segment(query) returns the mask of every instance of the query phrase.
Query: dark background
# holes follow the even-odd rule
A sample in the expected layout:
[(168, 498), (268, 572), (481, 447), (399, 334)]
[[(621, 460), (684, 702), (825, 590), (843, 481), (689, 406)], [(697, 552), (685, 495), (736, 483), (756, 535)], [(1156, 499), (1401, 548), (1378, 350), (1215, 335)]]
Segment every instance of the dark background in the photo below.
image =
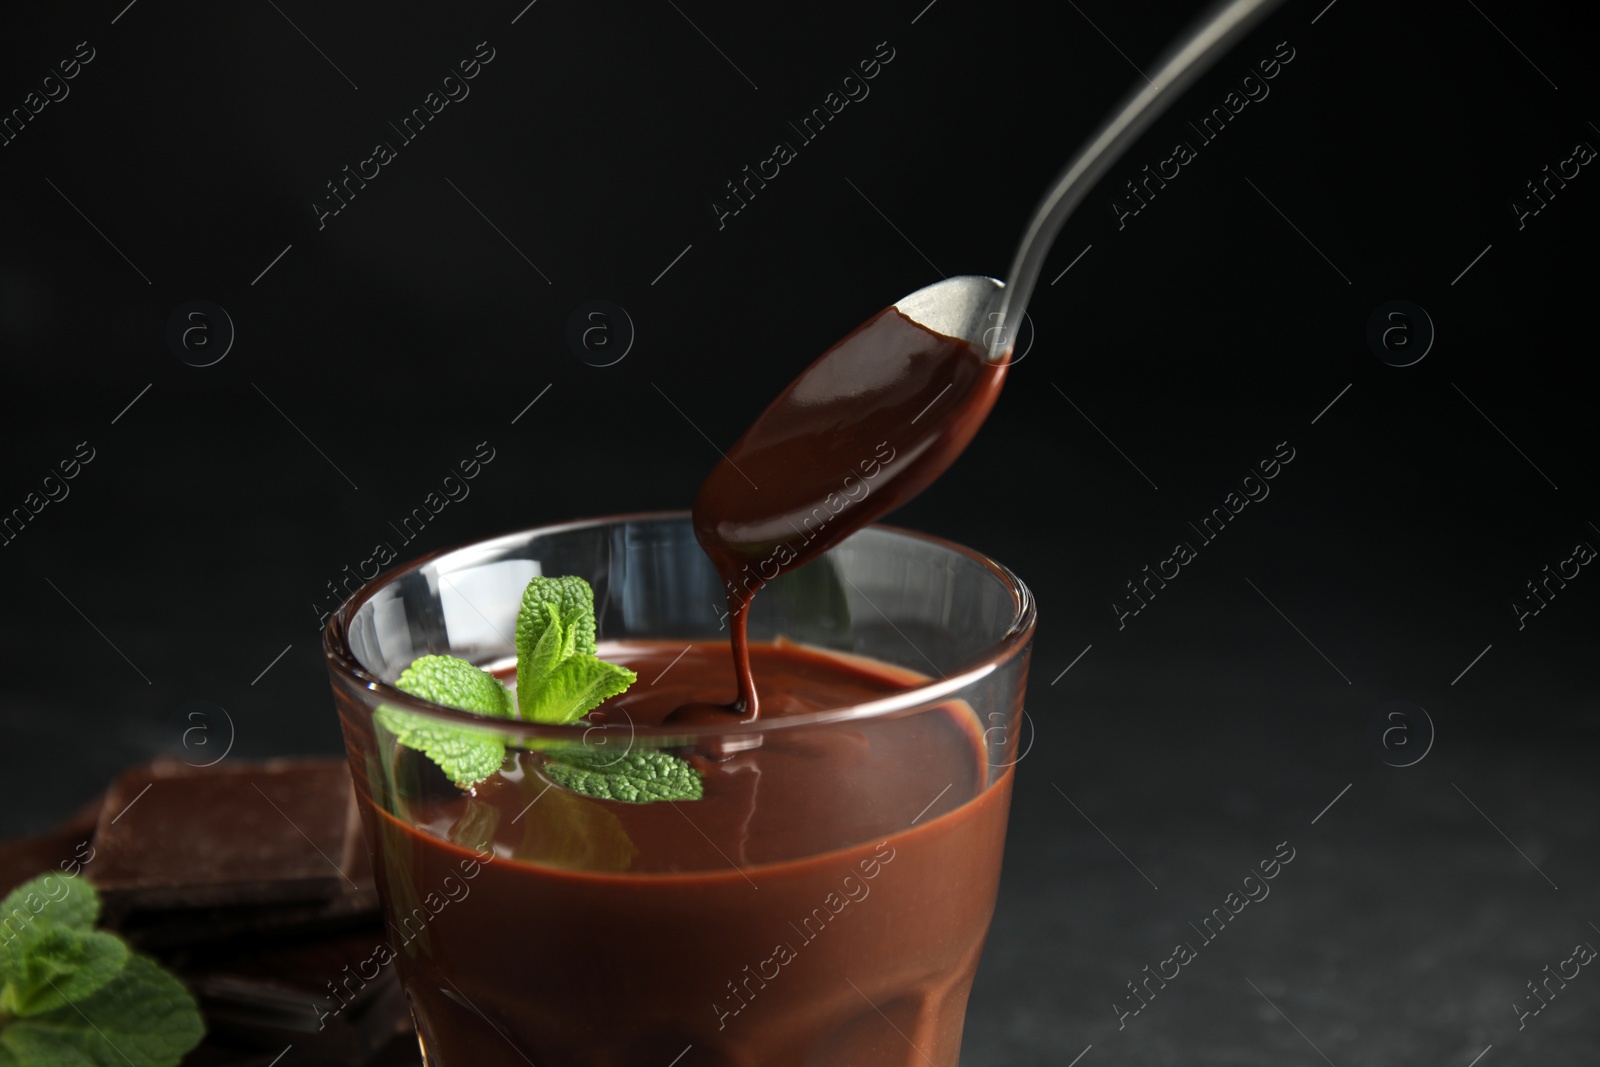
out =
[[(1595, 623), (1600, 581), (1585, 568), (1519, 628), (1512, 601), (1583, 542), (1600, 546), (1593, 457), (1594, 251), (1600, 180), (1588, 165), (1520, 228), (1511, 202), (1581, 142), (1599, 146), (1593, 18), (1551, 3), (1287, 3), (1158, 122), (1063, 230), (1030, 310), (1037, 335), (976, 442), (943, 480), (892, 518), (993, 554), (1029, 582), (1041, 606), (1028, 708), (1036, 738), (1019, 774), (1001, 903), (972, 1001), (964, 1063), (1456, 1064), (1587, 1062), (1600, 1046), (1600, 979), (1584, 971), (1537, 1017), (1525, 985), (1600, 936)], [(485, 440), (495, 458), (401, 555), (555, 520), (687, 505), (717, 454), (813, 356), (884, 305), (947, 274), (1000, 273), (1045, 183), (1200, 5), (724, 2), (339, 5), (114, 1), (9, 12), (0, 45), (0, 106), (7, 114), (85, 39), (95, 56), (1, 153), (0, 332), (4, 371), (0, 512), (11, 513), (86, 441), (94, 459), (0, 549), (6, 605), (0, 833), (41, 830), (96, 793), (119, 768), (184, 747), (194, 706), (227, 709), (235, 757), (340, 751), (318, 643), (329, 583), (358, 562)], [(1154, 164), (1280, 40), (1295, 50), (1269, 89), (1120, 230), (1111, 188)], [(1296, 851), (1267, 900), (1250, 907), (1137, 1017), (1126, 989), (1284, 840)], [(1111, 604), (1285, 440), (1295, 460), (1138, 615), (1119, 621)], [(597, 298), (625, 307), (637, 335), (621, 363), (587, 366), (565, 340), (573, 310)], [(1367, 343), (1368, 316), (1395, 298), (1424, 307), (1438, 336), (1421, 363), (1391, 367)], [(224, 360), (195, 368), (166, 339), (173, 310), (197, 298), (224, 307), (238, 334)], [(787, 130), (884, 40), (895, 56), (812, 144)], [(483, 40), (495, 57), (410, 145), (389, 130)], [(781, 138), (799, 157), (720, 229), (711, 201)], [(320, 229), (312, 204), (383, 139), (398, 157)], [(1374, 717), (1404, 727), (1385, 751), (1368, 738)]]

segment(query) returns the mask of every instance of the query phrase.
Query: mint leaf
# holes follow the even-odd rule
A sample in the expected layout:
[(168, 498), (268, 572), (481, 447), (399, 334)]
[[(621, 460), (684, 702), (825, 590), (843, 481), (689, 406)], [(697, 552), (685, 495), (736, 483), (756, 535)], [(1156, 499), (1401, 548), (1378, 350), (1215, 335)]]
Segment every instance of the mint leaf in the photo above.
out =
[(62, 1043), (54, 1032), (34, 1027), (14, 1027), (0, 1032), (0, 1067), (97, 1067), (97, 1062), (78, 1048)]
[(181, 983), (148, 957), (132, 954), (118, 976), (88, 996), (39, 1015), (10, 1021), (0, 1029), (0, 1067), (174, 1067), (200, 1040), (205, 1030), (195, 1001)]
[(484, 780), (499, 771), (505, 759), (505, 745), (501, 739), (454, 725), (438, 722), (417, 713), (385, 705), (376, 709), (375, 718), (394, 734), (398, 744), (422, 753), (435, 763), (455, 784), (464, 789)]
[[(396, 735), (397, 743), (425, 754), (459, 787), (466, 788), (498, 772), (505, 759), (504, 741), (489, 734), (436, 721), (418, 713), (384, 705), (376, 709), (375, 718)], [(394, 686), (407, 693), (445, 706), (498, 718), (513, 718), (514, 712), (509, 689), (491, 674), (459, 658), (440, 655), (418, 657), (397, 679)]]
[(516, 646), (520, 666), (531, 659), (531, 651), (542, 635), (551, 616), (544, 606), (552, 603), (555, 607), (554, 615), (571, 629), (576, 653), (594, 655), (597, 650), (595, 637), (596, 631), (592, 589), (584, 578), (576, 576), (554, 578), (534, 576), (524, 591), (516, 627)]
[[(535, 722), (563, 724), (573, 722), (606, 700), (625, 691), (636, 679), (636, 674), (629, 669), (588, 656), (577, 655), (569, 658), (529, 687), (531, 693), (519, 705), (524, 718)], [(523, 688), (519, 677), (519, 689)]]
[(518, 658), (517, 697), (519, 713), (524, 720), (552, 724), (567, 724), (582, 717), (605, 700), (626, 690), (637, 679), (633, 671), (597, 659), (596, 626), (592, 589), (584, 579), (574, 576), (555, 578), (535, 576), (523, 593), (516, 631)]
[(0, 904), (0, 944), (7, 943), (29, 925), (32, 918), (44, 918), (58, 925), (82, 929), (92, 928), (100, 913), (100, 901), (94, 887), (83, 879), (56, 873), (50, 873), (30, 879), (12, 890)]
[(0, 1011), (15, 1009), (6, 1007), (8, 996), (14, 999), (23, 994), (23, 990), (12, 991), (9, 984), (14, 980), (22, 982), (30, 996), (35, 985), (44, 985), (43, 981), (26, 970), (27, 955), (47, 930), (54, 928), (89, 931), (99, 915), (100, 903), (97, 892), (85, 879), (50, 873), (33, 878), (18, 886), (0, 902)]
[(544, 768), (547, 775), (566, 788), (589, 797), (629, 803), (647, 803), (665, 800), (699, 800), (703, 794), (702, 776), (683, 759), (658, 750), (646, 749), (630, 752), (620, 757), (607, 755), (587, 755), (576, 752), (565, 752), (549, 757)]
[(518, 709), (524, 718), (531, 718), (527, 709), (534, 683), (554, 671), (563, 660), (576, 653), (576, 626), (563, 626), (558, 607), (554, 602), (542, 602), (530, 606), (525, 603), (521, 618), (528, 620), (526, 632), (519, 622), (519, 632), (538, 633), (531, 641), (518, 649)]
[(38, 932), (27, 938), (22, 951), (7, 966), (6, 983), (0, 991), (0, 1013), (22, 1017), (38, 1015), (67, 1005), (89, 995), (117, 976), (129, 959), (129, 949), (121, 939), (113, 934), (60, 926), (44, 921), (36, 928)]
[(396, 688), (414, 696), (452, 708), (500, 718), (514, 717), (510, 694), (506, 686), (491, 674), (462, 659), (446, 655), (427, 655), (417, 659), (403, 671), (395, 683)]

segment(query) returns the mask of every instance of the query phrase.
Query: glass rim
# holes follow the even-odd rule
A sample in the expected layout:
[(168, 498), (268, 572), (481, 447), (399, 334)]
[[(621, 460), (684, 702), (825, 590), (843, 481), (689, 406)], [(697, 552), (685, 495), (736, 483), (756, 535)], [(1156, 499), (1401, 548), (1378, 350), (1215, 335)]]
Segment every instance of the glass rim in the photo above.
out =
[[(674, 743), (705, 737), (727, 737), (839, 723), (875, 720), (936, 705), (994, 672), (1021, 653), (1033, 636), (1037, 622), (1034, 598), (1025, 584), (1006, 566), (957, 542), (898, 526), (874, 523), (864, 528), (926, 542), (968, 559), (993, 575), (1011, 593), (1015, 612), (1005, 633), (982, 655), (953, 672), (883, 697), (800, 714), (718, 724), (630, 726), (630, 738), (679, 739)], [(480, 552), (498, 545), (529, 541), (537, 536), (641, 521), (692, 520), (689, 510), (665, 510), (622, 514), (536, 526), (436, 549), (371, 579), (334, 612), (322, 629), (322, 647), (333, 674), (373, 693), (385, 703), (430, 717), (513, 739), (544, 740), (572, 740), (575, 724), (544, 724), (479, 715), (412, 696), (377, 677), (359, 662), (349, 644), (349, 625), (356, 612), (384, 588), (404, 576), (466, 549)]]

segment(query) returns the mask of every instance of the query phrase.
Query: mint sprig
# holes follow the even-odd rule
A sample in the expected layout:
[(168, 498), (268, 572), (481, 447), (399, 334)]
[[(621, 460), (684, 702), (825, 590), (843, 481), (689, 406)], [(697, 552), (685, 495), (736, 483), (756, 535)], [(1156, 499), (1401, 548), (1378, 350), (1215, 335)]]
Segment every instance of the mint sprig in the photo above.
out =
[(595, 638), (596, 626), (592, 589), (583, 578), (574, 576), (555, 578), (535, 576), (524, 591), (516, 628), (518, 660), (517, 699), (521, 717), (528, 721), (563, 725), (577, 720), (606, 700), (625, 691), (637, 678), (632, 670), (597, 659)]
[[(534, 576), (523, 592), (516, 627), (518, 661), (515, 703), (509, 690), (491, 674), (460, 658), (437, 655), (419, 657), (395, 681), (396, 688), (423, 699), (483, 716), (558, 725), (574, 723), (607, 700), (625, 691), (637, 678), (635, 671), (598, 659), (593, 590), (583, 578)], [(557, 783), (574, 792), (599, 799), (633, 803), (701, 798), (702, 778), (684, 759), (651, 749), (618, 756), (580, 744), (545, 744), (545, 772)], [(374, 715), (394, 735), (399, 744), (425, 754), (460, 788), (466, 789), (500, 771), (506, 756), (505, 738), (490, 732), (439, 722), (417, 713), (383, 704)]]
[(539, 641), (545, 630), (550, 612), (569, 622), (568, 631), (575, 652), (591, 655), (597, 654), (596, 623), (592, 589), (586, 580), (577, 576), (556, 577), (534, 576), (523, 592), (516, 628), (516, 645), (520, 659), (527, 655), (527, 650)]
[(150, 958), (134, 953), (117, 935), (91, 929), (99, 913), (99, 896), (86, 880), (49, 873), (20, 885), (0, 903), (0, 1067), (47, 1065), (66, 1067), (174, 1067), (201, 1039), (205, 1029), (195, 1001), (182, 984)]

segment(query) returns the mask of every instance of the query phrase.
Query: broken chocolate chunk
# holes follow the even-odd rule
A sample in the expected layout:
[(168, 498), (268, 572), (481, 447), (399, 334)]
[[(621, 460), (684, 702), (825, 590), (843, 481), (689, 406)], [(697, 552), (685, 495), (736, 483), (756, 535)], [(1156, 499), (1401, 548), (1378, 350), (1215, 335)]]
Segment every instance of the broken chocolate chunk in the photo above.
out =
[(366, 857), (352, 809), (355, 803), (347, 769), (340, 760), (274, 760), (194, 768), (178, 762), (159, 762), (122, 774), (106, 795), (94, 841), (97, 855), (89, 876), (103, 894), (108, 914), (119, 916), (135, 911), (325, 901), (362, 888), (352, 876), (357, 860)]
[(245, 1048), (280, 1049), (292, 1043), (298, 1062), (363, 1065), (391, 1042), (406, 1013), (406, 1003), (381, 926), (334, 937), (305, 938), (232, 950), (202, 949), (180, 955), (173, 961), (198, 998), (207, 1020), (209, 1040)]
[(96, 856), (93, 839), (103, 800), (98, 797), (60, 825), (43, 833), (29, 837), (0, 841), (0, 897), (24, 882), (39, 875), (56, 873), (67, 876), (75, 876), (84, 872)]

